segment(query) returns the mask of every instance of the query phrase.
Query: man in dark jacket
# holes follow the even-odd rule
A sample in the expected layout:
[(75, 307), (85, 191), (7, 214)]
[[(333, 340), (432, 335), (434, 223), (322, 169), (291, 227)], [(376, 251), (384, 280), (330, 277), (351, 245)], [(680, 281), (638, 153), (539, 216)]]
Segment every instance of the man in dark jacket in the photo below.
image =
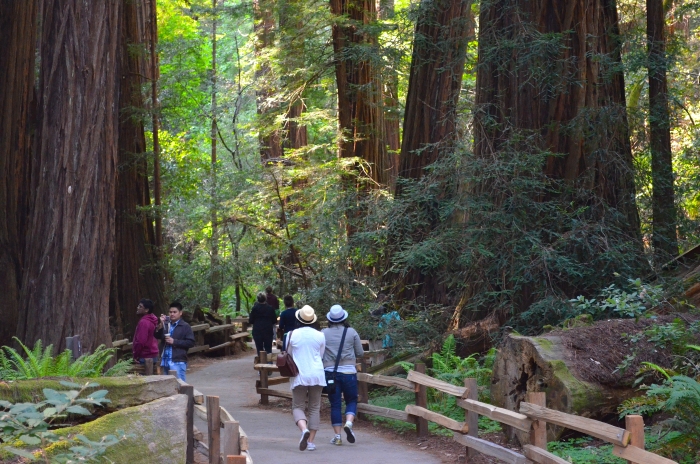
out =
[(256, 347), (256, 352), (265, 351), (268, 353), (272, 353), (273, 328), (277, 318), (274, 309), (266, 303), (266, 295), (260, 291), (257, 296), (257, 300), (250, 312), (249, 317), (249, 322), (253, 327), (252, 334)]
[[(159, 329), (156, 334), (156, 338), (165, 339), (165, 347), (163, 352), (161, 365), (164, 369), (164, 374), (167, 375), (173, 370), (172, 374), (186, 382), (187, 356), (187, 351), (195, 345), (195, 340), (193, 332), (189, 324), (182, 320), (183, 311), (182, 306), (178, 301), (171, 303), (169, 309), (170, 323)], [(160, 319), (162, 324), (166, 322), (166, 315), (161, 315)]]
[(155, 337), (155, 333), (159, 324), (159, 319), (153, 314), (154, 304), (150, 299), (142, 299), (137, 307), (137, 313), (141, 318), (138, 323), (134, 334), (132, 351), (134, 360), (144, 364), (146, 359), (153, 359), (156, 366), (155, 362), (159, 354), (158, 343)]

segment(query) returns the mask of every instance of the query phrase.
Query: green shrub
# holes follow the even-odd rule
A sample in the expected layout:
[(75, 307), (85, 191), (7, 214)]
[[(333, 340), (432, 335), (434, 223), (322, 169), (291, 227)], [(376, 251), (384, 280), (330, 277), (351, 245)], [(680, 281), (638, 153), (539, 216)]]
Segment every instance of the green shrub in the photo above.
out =
[(15, 341), (20, 345), (26, 357), (12, 347), (4, 346), (0, 349), (0, 378), (7, 380), (17, 380), (47, 377), (80, 377), (91, 378), (103, 376), (113, 376), (124, 375), (131, 367), (131, 362), (127, 360), (121, 360), (105, 372), (105, 367), (115, 354), (117, 350), (100, 345), (93, 353), (83, 355), (73, 362), (71, 350), (66, 350), (54, 357), (52, 344), (44, 348), (40, 339), (35, 344), (31, 350), (15, 337)]

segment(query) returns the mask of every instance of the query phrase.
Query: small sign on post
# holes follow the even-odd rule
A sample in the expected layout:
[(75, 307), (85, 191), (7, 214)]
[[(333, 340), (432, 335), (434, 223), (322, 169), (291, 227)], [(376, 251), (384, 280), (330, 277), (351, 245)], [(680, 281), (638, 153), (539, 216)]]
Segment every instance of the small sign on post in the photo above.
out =
[(71, 337), (66, 337), (66, 349), (72, 351), (72, 357), (73, 361), (77, 360), (82, 354), (82, 348), (80, 339), (80, 335), (75, 335)]

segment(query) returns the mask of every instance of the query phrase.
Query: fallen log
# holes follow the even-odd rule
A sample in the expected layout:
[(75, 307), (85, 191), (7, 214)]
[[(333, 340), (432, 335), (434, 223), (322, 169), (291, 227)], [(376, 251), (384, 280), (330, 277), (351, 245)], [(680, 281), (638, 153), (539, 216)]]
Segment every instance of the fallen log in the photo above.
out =
[[(517, 411), (527, 392), (545, 392), (547, 407), (555, 410), (588, 418), (605, 419), (616, 415), (617, 408), (624, 400), (639, 393), (629, 386), (619, 387), (582, 380), (576, 361), (581, 361), (571, 356), (570, 349), (559, 335), (549, 335), (538, 337), (530, 337), (509, 335), (500, 346), (493, 369), (493, 376), (491, 394), (495, 405), (510, 410)], [(565, 428), (548, 423), (547, 428), (548, 441), (556, 441), (561, 435)], [(504, 426), (507, 435), (512, 438), (516, 435), (522, 444), (528, 443), (527, 433)], [(617, 367), (600, 365), (600, 369), (614, 369)], [(592, 343), (606, 343), (602, 340), (591, 340)]]

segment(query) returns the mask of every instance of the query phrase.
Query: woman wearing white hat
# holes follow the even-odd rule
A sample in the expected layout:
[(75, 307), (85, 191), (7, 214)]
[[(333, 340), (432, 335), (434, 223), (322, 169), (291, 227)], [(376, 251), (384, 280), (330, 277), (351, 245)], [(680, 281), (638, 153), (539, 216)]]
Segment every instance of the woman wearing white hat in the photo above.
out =
[[(299, 322), (299, 327), (287, 334), (287, 352), (292, 355), (299, 372), (297, 376), (290, 378), (290, 388), (293, 394), (292, 412), (296, 424), (302, 433), (298, 449), (312, 451), (316, 449), (313, 442), (320, 425), (320, 410), (322, 389), (326, 384), (322, 358), (325, 347), (325, 338), (322, 333), (311, 327), (317, 320), (313, 307), (306, 305), (296, 312), (295, 317)], [(308, 406), (308, 420), (305, 410)]]
[[(322, 331), (325, 338), (325, 351), (323, 357), (323, 364), (325, 371), (334, 377), (335, 391), (328, 394), (331, 407), (331, 422), (336, 434), (330, 443), (337, 445), (342, 445), (341, 426), (345, 432), (348, 443), (355, 443), (355, 436), (352, 429), (357, 410), (358, 393), (356, 363), (356, 358), (364, 356), (364, 352), (359, 334), (347, 323), (348, 313), (339, 305), (333, 305), (327, 315), (329, 327)], [(342, 421), (342, 396), (345, 400), (346, 408), (345, 412), (346, 418), (345, 422)]]

